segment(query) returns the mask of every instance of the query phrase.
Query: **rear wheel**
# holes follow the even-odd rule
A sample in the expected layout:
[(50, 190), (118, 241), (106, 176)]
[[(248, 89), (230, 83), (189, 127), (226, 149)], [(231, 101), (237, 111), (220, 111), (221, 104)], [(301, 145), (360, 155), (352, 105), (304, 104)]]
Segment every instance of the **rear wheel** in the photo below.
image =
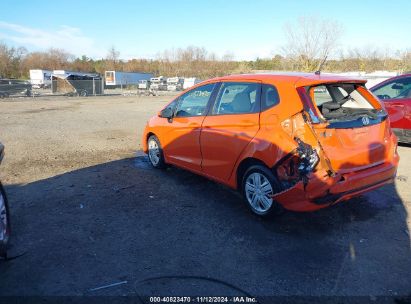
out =
[(245, 200), (252, 211), (259, 216), (267, 216), (279, 213), (282, 209), (282, 208), (271, 196), (279, 192), (278, 182), (272, 172), (267, 168), (261, 165), (255, 165), (248, 168), (243, 177), (242, 184), (242, 193)]
[(10, 236), (10, 224), (9, 211), (7, 198), (3, 187), (1, 183), (0, 184), (0, 257), (6, 258), (7, 256), (7, 246)]
[(165, 164), (163, 152), (161, 145), (158, 139), (155, 135), (151, 135), (148, 139), (147, 143), (148, 149), (148, 155), (150, 162), (154, 168), (164, 168)]

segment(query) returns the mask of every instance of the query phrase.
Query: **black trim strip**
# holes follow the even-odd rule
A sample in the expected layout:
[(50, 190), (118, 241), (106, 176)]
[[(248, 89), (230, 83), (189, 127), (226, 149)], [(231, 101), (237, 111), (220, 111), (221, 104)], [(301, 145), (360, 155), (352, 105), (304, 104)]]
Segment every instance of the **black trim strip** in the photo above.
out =
[[(326, 128), (329, 129), (344, 129), (357, 128), (366, 127), (382, 123), (384, 121), (388, 118), (386, 113), (378, 113), (378, 117), (376, 119), (370, 118), (367, 116), (358, 117), (358, 118), (353, 120), (337, 121), (329, 121), (329, 123)], [(367, 118), (366, 123), (364, 123), (364, 118)]]

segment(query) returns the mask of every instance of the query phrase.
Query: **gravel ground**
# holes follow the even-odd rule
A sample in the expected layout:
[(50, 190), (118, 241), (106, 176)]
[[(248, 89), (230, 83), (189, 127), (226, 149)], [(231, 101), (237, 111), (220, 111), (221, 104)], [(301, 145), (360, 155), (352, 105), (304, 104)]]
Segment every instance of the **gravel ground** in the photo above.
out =
[[(257, 296), (272, 295), (330, 296), (405, 296), (411, 292), (410, 210), (411, 206), (411, 147), (399, 147), (401, 162), (396, 183), (325, 210), (312, 213), (286, 213), (276, 219), (264, 220), (254, 217), (233, 191), (200, 177), (176, 168), (170, 168), (165, 171), (151, 169), (139, 151), (141, 134), (145, 123), (170, 97), (155, 97), (121, 96), (74, 98), (50, 97), (18, 98), (0, 102), (0, 141), (6, 145), (6, 157), (1, 168), (1, 178), (9, 195), (13, 233), (11, 255), (23, 255), (9, 262), (0, 261), (0, 295), (204, 295), (223, 295), (237, 294)], [(97, 290), (92, 289), (113, 283), (121, 284)]]

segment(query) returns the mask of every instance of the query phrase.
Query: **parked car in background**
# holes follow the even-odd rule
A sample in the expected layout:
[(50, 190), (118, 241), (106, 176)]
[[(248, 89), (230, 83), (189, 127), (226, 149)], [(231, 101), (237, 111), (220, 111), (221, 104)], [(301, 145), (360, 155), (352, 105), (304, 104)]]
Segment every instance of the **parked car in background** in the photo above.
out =
[[(9, 212), (7, 196), (0, 181), (0, 258), (7, 258), (7, 247), (10, 236), (10, 229)], [(4, 155), (4, 147), (0, 142), (0, 164)]]
[(388, 112), (393, 131), (397, 136), (399, 141), (405, 143), (411, 143), (411, 74), (406, 74), (391, 78), (378, 84), (370, 89), (384, 104)]
[(27, 96), (31, 96), (31, 91), (32, 87), (30, 81), (11, 79), (0, 79), (0, 98), (3, 98), (8, 97), (11, 95), (19, 94), (23, 94)]
[(147, 153), (151, 164), (156, 168), (163, 168), (167, 164), (175, 165), (239, 190), (250, 208), (257, 215), (265, 216), (273, 213), (281, 207), (296, 211), (310, 211), (323, 208), (376, 188), (394, 180), (399, 159), (397, 152), (397, 139), (392, 133), (387, 120), (387, 114), (379, 101), (365, 88), (365, 80), (326, 75), (302, 74), (287, 74), (238, 75), (212, 79), (201, 83), (185, 91), (173, 100), (147, 123), (142, 139), (143, 150)]

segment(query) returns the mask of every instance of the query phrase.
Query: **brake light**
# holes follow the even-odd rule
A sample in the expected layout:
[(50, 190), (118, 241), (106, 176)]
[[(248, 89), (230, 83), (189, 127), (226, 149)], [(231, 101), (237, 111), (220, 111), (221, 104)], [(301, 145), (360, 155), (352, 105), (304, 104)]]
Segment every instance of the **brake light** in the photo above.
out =
[(306, 175), (311, 172), (312, 172), (319, 162), (319, 156), (316, 150), (312, 148), (313, 147), (303, 142), (298, 138), (295, 138), (296, 142), (298, 143), (297, 152), (301, 161), (299, 165), (298, 169), (301, 175)]
[(297, 147), (290, 156), (283, 160), (277, 168), (276, 173), (284, 188), (288, 188), (292, 186), (296, 183), (301, 180), (306, 184), (308, 180), (308, 174), (314, 171), (320, 160), (318, 153), (311, 145), (305, 143), (300, 139), (296, 137), (295, 140), (297, 144)]

